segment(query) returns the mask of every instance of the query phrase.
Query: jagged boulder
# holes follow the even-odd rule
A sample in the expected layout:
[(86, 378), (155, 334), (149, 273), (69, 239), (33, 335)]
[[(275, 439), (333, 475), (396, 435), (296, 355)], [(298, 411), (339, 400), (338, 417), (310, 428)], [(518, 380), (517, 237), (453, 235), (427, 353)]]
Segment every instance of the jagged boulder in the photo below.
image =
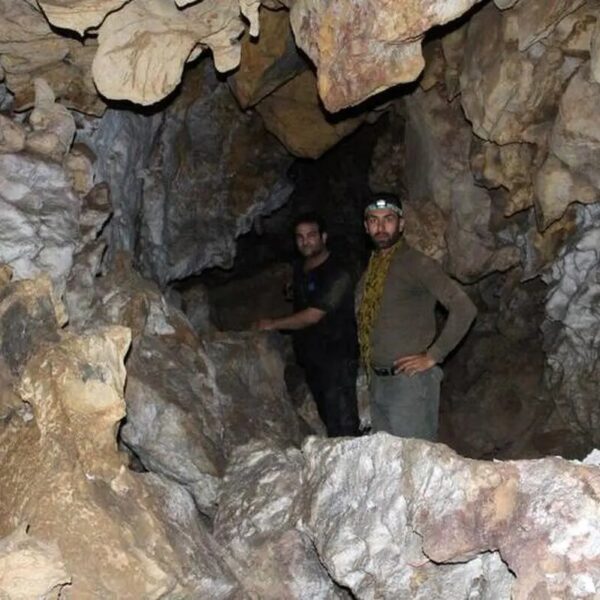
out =
[[(23, 317), (39, 335), (26, 337), (33, 354), (14, 358), (22, 369), (15, 388), (23, 406), (0, 427), (0, 449), (3, 459), (0, 469), (0, 488), (4, 500), (0, 508), (0, 538), (9, 535), (17, 523), (27, 525), (29, 534), (41, 542), (58, 546), (66, 572), (73, 578), (71, 584), (62, 594), (67, 598), (117, 597), (121, 598), (204, 597), (218, 591), (214, 597), (229, 598), (240, 592), (240, 586), (225, 564), (200, 523), (193, 528), (186, 525), (200, 518), (175, 482), (152, 481), (152, 486), (126, 468), (125, 456), (117, 450), (116, 430), (125, 413), (123, 390), (125, 379), (124, 358), (130, 342), (130, 332), (122, 327), (111, 327), (80, 335), (58, 332), (58, 322), (46, 319), (41, 323), (36, 311), (40, 305), (53, 303), (46, 282), (29, 281), (10, 284), (3, 289), (4, 302), (25, 308)], [(202, 552), (195, 560), (211, 567), (203, 569), (191, 565), (190, 556)], [(53, 324), (55, 337), (49, 339), (43, 332)], [(18, 345), (11, 344), (5, 352), (17, 351)], [(187, 537), (180, 537), (181, 528), (187, 527)]]
[[(581, 585), (591, 595), (598, 589), (600, 574), (596, 564), (598, 529), (593, 516), (600, 510), (600, 503), (589, 491), (600, 486), (600, 469), (556, 459), (500, 463), (467, 461), (443, 446), (378, 434), (369, 438), (335, 443), (311, 438), (302, 449), (306, 460), (303, 528), (313, 540), (322, 561), (337, 582), (347, 586), (358, 598), (464, 598), (470, 595), (491, 600), (566, 597), (576, 596)], [(592, 552), (581, 561), (581, 543)], [(562, 507), (556, 513), (551, 507)]]
[(214, 533), (216, 538), (232, 556), (234, 568), (247, 589), (261, 599), (320, 600), (346, 600), (350, 595), (336, 586), (321, 563), (309, 538), (294, 527), (297, 517), (297, 496), (303, 484), (302, 478), (303, 458), (298, 449), (276, 450), (263, 443), (254, 442), (235, 451), (228, 466), (221, 491), (218, 511), (215, 517)]

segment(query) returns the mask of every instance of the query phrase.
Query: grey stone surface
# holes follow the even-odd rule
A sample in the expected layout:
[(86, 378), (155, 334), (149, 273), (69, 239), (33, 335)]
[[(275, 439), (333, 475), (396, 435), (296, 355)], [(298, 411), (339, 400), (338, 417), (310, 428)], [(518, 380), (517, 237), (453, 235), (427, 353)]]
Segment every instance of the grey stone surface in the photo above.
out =
[(189, 73), (181, 92), (164, 111), (147, 116), (112, 110), (78, 137), (89, 144), (99, 157), (96, 167), (98, 181), (107, 180), (113, 193), (114, 217), (109, 229), (109, 260), (118, 249), (132, 252), (142, 272), (163, 284), (194, 274), (211, 267), (230, 267), (235, 255), (235, 238), (250, 230), (256, 217), (272, 212), (286, 201), (292, 187), (285, 181), (285, 173), (292, 159), (264, 129), (259, 118), (241, 111), (226, 84), (218, 81), (212, 67), (205, 61)]
[(181, 559), (186, 586), (190, 598), (208, 598), (216, 600), (244, 600), (249, 598), (227, 562), (227, 554), (215, 540), (202, 519), (192, 495), (182, 486), (172, 480), (153, 473), (148, 473), (141, 476), (145, 484), (151, 491), (159, 506), (162, 517), (167, 524), (167, 537)]
[(319, 560), (311, 540), (295, 528), (297, 499), (303, 485), (302, 476), (303, 461), (301, 453), (297, 449), (276, 450), (264, 443), (254, 442), (236, 450), (233, 454), (224, 478), (214, 530), (216, 538), (231, 555), (233, 567), (245, 585), (257, 598), (273, 600), (284, 598), (292, 600), (340, 600), (350, 598), (347, 593), (336, 586)]
[(72, 189), (66, 173), (60, 166), (26, 154), (0, 154), (0, 258), (0, 262), (11, 266), (16, 279), (30, 278), (46, 273), (51, 277), (59, 296), (63, 293), (66, 281), (73, 263), (73, 256), (79, 241), (79, 220), (81, 201)]
[(600, 444), (600, 409), (597, 400), (600, 390), (600, 356), (598, 346), (600, 331), (597, 304), (600, 290), (600, 212), (597, 205), (584, 209), (580, 209), (578, 233), (563, 249), (544, 279), (549, 286), (545, 309), (546, 317), (543, 327), (546, 358), (545, 377), (547, 385), (563, 417), (572, 428), (587, 437), (595, 444)]

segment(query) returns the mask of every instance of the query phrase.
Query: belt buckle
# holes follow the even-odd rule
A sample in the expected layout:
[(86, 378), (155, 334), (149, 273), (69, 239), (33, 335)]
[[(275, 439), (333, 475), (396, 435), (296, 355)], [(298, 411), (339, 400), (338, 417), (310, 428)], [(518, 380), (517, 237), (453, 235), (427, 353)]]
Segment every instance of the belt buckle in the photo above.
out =
[(389, 367), (383, 367), (381, 368), (377, 367), (373, 367), (373, 370), (376, 375), (381, 376), (394, 376), (396, 373), (395, 368), (396, 367), (393, 366)]

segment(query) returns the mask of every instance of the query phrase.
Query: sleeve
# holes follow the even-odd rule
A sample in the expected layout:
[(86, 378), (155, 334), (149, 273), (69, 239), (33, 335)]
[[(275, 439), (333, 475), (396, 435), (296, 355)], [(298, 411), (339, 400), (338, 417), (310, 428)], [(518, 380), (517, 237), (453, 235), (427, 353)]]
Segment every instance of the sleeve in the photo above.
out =
[(436, 261), (422, 254), (416, 265), (415, 273), (422, 284), (448, 311), (447, 319), (438, 337), (428, 349), (430, 356), (439, 363), (452, 351), (468, 331), (476, 315), (477, 310), (474, 304), (458, 283), (447, 275)]
[(352, 283), (350, 275), (342, 269), (338, 269), (330, 276), (314, 294), (310, 302), (310, 307), (319, 309), (325, 312), (329, 312), (339, 307), (342, 303), (346, 294), (352, 293)]

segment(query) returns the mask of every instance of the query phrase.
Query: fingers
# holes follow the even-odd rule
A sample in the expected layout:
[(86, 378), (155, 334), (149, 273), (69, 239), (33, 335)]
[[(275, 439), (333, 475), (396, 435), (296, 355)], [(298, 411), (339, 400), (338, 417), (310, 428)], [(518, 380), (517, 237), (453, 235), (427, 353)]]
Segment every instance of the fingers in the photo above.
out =
[(396, 360), (394, 364), (395, 368), (398, 372), (404, 373), (411, 376), (417, 373), (425, 371), (432, 367), (436, 363), (426, 353), (422, 354), (405, 356)]

